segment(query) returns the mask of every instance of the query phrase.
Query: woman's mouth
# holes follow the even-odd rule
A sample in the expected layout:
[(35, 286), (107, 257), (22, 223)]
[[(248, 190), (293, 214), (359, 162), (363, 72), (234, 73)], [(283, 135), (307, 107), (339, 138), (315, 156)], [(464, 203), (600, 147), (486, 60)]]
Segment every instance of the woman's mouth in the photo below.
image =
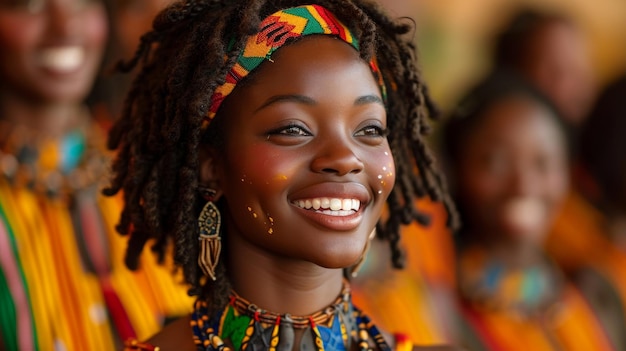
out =
[(67, 73), (72, 72), (79, 68), (83, 64), (85, 57), (85, 51), (83, 47), (79, 46), (65, 46), (61, 47), (51, 47), (44, 49), (39, 52), (38, 59), (39, 64), (45, 69), (59, 73)]
[(294, 201), (293, 204), (300, 208), (331, 216), (349, 216), (354, 214), (359, 211), (361, 204), (360, 200), (349, 198), (339, 198), (319, 197), (321, 198), (302, 199)]

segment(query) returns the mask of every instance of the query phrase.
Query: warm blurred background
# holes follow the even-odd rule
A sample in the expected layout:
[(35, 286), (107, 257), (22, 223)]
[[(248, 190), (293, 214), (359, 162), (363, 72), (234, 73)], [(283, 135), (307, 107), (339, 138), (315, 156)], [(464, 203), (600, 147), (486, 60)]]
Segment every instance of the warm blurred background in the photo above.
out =
[(573, 19), (583, 31), (599, 84), (605, 83), (626, 68), (626, 2), (622, 0), (600, 0), (596, 1), (576, 0), (391, 0), (381, 0), (394, 14), (412, 16), (418, 22), (417, 40), (426, 79), (436, 100), (444, 107), (450, 106), (469, 85), (488, 70), (491, 63), (489, 57), (493, 33), (497, 32), (520, 7), (532, 7), (537, 9), (562, 12)]

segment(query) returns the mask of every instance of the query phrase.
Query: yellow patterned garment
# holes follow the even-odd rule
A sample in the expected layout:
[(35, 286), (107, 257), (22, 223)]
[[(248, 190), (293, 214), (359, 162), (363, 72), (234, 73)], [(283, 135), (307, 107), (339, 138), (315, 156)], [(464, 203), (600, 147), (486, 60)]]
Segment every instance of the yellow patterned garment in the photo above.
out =
[(5, 350), (120, 350), (123, 339), (131, 337), (145, 339), (159, 330), (168, 317), (180, 316), (191, 312), (193, 302), (181, 283), (182, 277), (173, 277), (171, 261), (160, 267), (152, 255), (144, 255), (138, 272), (130, 272), (122, 263), (127, 240), (115, 232), (114, 227), (118, 219), (122, 203), (121, 198), (104, 198), (97, 187), (85, 188), (70, 196), (47, 196), (23, 186), (16, 186), (4, 177), (0, 177), (0, 306), (0, 338)]

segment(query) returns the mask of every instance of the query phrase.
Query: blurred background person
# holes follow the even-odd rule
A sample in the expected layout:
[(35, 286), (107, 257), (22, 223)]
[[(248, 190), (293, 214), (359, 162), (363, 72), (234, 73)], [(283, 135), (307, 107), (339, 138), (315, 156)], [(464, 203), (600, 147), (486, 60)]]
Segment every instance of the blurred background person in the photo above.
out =
[(191, 307), (191, 301), (166, 268), (157, 268), (154, 260), (145, 259), (139, 272), (131, 273), (122, 266), (125, 239), (115, 234), (113, 227), (119, 217), (120, 199), (103, 199), (98, 193), (107, 177), (108, 157), (104, 152), (104, 131), (94, 118), (86, 101), (100, 67), (107, 42), (109, 27), (106, 5), (101, 1), (67, 0), (0, 0), (0, 306), (0, 350), (110, 350), (116, 348), (116, 340), (132, 337), (146, 337), (157, 331), (168, 316), (187, 312)]
[(494, 50), (494, 66), (515, 71), (525, 78), (553, 102), (566, 122), (574, 128), (582, 123), (594, 98), (595, 84), (590, 57), (583, 34), (575, 22), (561, 13), (524, 9), (515, 14), (504, 30), (497, 35)]
[(621, 314), (618, 300), (603, 300), (604, 304), (612, 303), (612, 310), (596, 309), (596, 296), (586, 296), (552, 261), (543, 251), (543, 242), (569, 186), (569, 163), (568, 135), (557, 110), (550, 101), (519, 77), (508, 72), (496, 72), (471, 91), (454, 111), (444, 130), (442, 143), (452, 191), (458, 206), (463, 225), (458, 235), (459, 343), (471, 350), (622, 350), (624, 345), (619, 344), (619, 336), (624, 334), (624, 324), (612, 325), (619, 318), (611, 314)]

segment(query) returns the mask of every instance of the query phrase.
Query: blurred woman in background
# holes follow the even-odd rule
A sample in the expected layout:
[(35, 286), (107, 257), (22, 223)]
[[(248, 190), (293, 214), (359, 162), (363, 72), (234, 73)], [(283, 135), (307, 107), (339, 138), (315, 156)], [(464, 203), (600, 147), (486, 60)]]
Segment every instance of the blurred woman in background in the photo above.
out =
[(0, 0), (0, 306), (0, 349), (11, 350), (107, 350), (115, 348), (115, 339), (149, 335), (159, 328), (167, 314), (176, 314), (192, 307), (183, 290), (176, 285), (169, 272), (146, 260), (142, 271), (134, 274), (123, 269), (122, 256), (125, 240), (114, 235), (113, 225), (119, 214), (119, 199), (104, 199), (99, 196), (99, 187), (106, 178), (108, 158), (103, 151), (104, 133), (85, 102), (99, 70), (107, 41), (108, 29), (107, 11), (104, 2), (80, 0)]
[(460, 341), (471, 350), (607, 350), (622, 349), (611, 330), (623, 330), (623, 325), (610, 325), (615, 319), (594, 309), (595, 304), (567, 279), (541, 248), (562, 200), (568, 189), (569, 178), (568, 165), (569, 160), (567, 135), (556, 110), (549, 101), (515, 75), (500, 72), (491, 76), (464, 98), (446, 126), (444, 138), (446, 159), (453, 192), (460, 210), (463, 228), (458, 235), (459, 337)]

